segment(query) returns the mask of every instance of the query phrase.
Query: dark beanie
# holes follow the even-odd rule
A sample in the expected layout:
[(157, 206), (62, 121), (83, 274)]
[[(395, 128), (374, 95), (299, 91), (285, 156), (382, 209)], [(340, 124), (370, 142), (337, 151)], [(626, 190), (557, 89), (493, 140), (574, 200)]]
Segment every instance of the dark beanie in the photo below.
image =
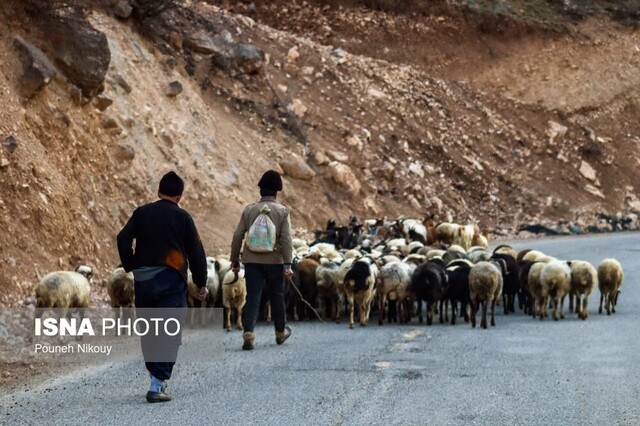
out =
[(184, 190), (184, 182), (174, 171), (170, 171), (161, 178), (159, 185), (159, 192), (164, 195), (172, 197), (177, 196), (182, 194)]
[(265, 189), (270, 189), (274, 191), (282, 191), (282, 180), (279, 173), (273, 170), (269, 170), (264, 173), (260, 180), (258, 184), (259, 187)]

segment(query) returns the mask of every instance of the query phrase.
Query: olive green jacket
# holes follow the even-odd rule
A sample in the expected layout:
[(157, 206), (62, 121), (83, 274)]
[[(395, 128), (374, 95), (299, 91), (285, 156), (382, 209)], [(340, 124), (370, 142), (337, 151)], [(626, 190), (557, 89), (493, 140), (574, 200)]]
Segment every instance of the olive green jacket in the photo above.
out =
[[(275, 197), (271, 196), (266, 196), (261, 198), (259, 202), (247, 206), (244, 210), (233, 236), (231, 247), (231, 254), (230, 258), (231, 262), (243, 261), (241, 263), (278, 264), (292, 264), (292, 242), (289, 212), (288, 208), (277, 202)], [(245, 235), (255, 220), (260, 215), (260, 210), (266, 203), (271, 211), (268, 214), (276, 228), (276, 244), (273, 252), (267, 253), (255, 253), (250, 251), (245, 244), (241, 255), (240, 251)]]

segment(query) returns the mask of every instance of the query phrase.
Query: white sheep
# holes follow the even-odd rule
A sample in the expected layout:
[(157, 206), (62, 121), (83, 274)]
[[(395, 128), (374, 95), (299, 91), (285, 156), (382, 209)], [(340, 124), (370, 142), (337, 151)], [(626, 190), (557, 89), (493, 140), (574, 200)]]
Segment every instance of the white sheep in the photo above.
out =
[(597, 281), (597, 271), (589, 262), (577, 260), (573, 260), (570, 262), (571, 272), (571, 282), (570, 311), (573, 306), (573, 297), (576, 296), (576, 304), (575, 309), (580, 319), (585, 320), (588, 315), (587, 309), (589, 297)]
[(436, 235), (436, 241), (449, 245), (452, 244), (460, 226), (460, 225), (453, 223), (444, 222), (437, 225), (435, 229)]
[(530, 250), (520, 258), (525, 261), (528, 261), (535, 262), (540, 258), (546, 256), (543, 252), (536, 250)]
[(118, 267), (112, 271), (112, 272), (107, 284), (107, 291), (110, 298), (110, 304), (116, 314), (116, 318), (128, 317), (126, 308), (134, 308), (135, 296), (134, 277), (132, 272), (126, 272), (123, 267)]
[(292, 241), (292, 245), (293, 249), (297, 250), (301, 247), (307, 246), (308, 248), (307, 242), (302, 239), (297, 238), (293, 238)]
[[(212, 311), (206, 309), (213, 308), (217, 301), (220, 291), (220, 282), (219, 273), (220, 263), (213, 257), (207, 256), (206, 260), (207, 266), (207, 276), (206, 287), (209, 293), (206, 300), (203, 302), (198, 299), (199, 289), (193, 281), (191, 272), (188, 273), (187, 288), (187, 303), (190, 308), (194, 308), (199, 305), (201, 309), (200, 314), (201, 325), (205, 325), (212, 315)], [(196, 309), (190, 309), (190, 323), (194, 324)]]
[[(411, 279), (413, 272), (416, 268), (416, 264), (410, 264), (398, 261), (389, 263), (383, 266), (380, 271), (380, 278), (377, 291), (379, 299), (379, 324), (382, 325), (384, 320), (385, 308), (388, 299), (390, 303), (388, 321), (390, 323), (395, 319), (397, 322), (396, 311), (391, 307), (402, 308), (402, 302), (398, 307), (397, 301), (403, 302), (407, 296), (407, 291), (411, 283)], [(407, 316), (406, 313), (400, 312), (400, 323), (404, 323)]]
[(343, 254), (344, 259), (351, 259), (349, 258), (359, 259), (363, 257), (363, 253), (356, 249), (352, 249), (347, 251)]
[(476, 226), (472, 224), (466, 225), (459, 225), (454, 235), (452, 243), (460, 246), (465, 250), (472, 246), (473, 237), (476, 231)]
[(35, 291), (37, 301), (36, 306), (39, 310), (36, 315), (40, 317), (45, 309), (57, 308), (64, 309), (63, 314), (68, 314), (70, 309), (80, 309), (80, 315), (83, 315), (82, 308), (88, 308), (90, 303), (90, 285), (93, 274), (93, 270), (90, 266), (82, 265), (77, 267), (75, 271), (57, 271), (49, 273), (42, 278)]
[(527, 278), (527, 289), (531, 297), (531, 308), (530, 312), (531, 316), (535, 318), (536, 314), (538, 314), (541, 320), (547, 316), (547, 309), (546, 304), (548, 296), (548, 289), (542, 286), (540, 280), (540, 276), (543, 269), (547, 262), (536, 262), (531, 265)]
[(601, 295), (599, 309), (598, 313), (602, 314), (602, 306), (604, 300), (607, 314), (615, 313), (615, 306), (617, 303), (618, 294), (624, 277), (621, 265), (616, 259), (608, 258), (602, 261), (598, 268), (598, 278), (599, 288)]
[(244, 268), (241, 268), (239, 272), (236, 274), (231, 270), (228, 271), (224, 277), (222, 283), (222, 300), (225, 311), (225, 316), (224, 327), (227, 331), (231, 331), (231, 311), (232, 309), (236, 311), (236, 327), (239, 331), (243, 329), (242, 318), (242, 310), (246, 302), (246, 296), (247, 294)]
[(315, 272), (317, 282), (319, 299), (324, 311), (324, 318), (330, 318), (334, 319), (336, 323), (340, 323), (340, 308), (343, 302), (343, 295), (339, 288), (339, 265), (334, 262), (326, 262), (319, 265)]
[(469, 276), (469, 281), (470, 297), (472, 308), (471, 316), (472, 322), (472, 327), (476, 327), (476, 314), (479, 302), (482, 302), (482, 308), (481, 327), (487, 329), (486, 315), (487, 311), (487, 304), (491, 302), (491, 326), (495, 326), (495, 309), (496, 301), (499, 300), (502, 291), (503, 281), (503, 275), (499, 267), (491, 262), (483, 261), (474, 265), (471, 269)]
[[(571, 269), (567, 263), (558, 260), (554, 260), (545, 264), (540, 273), (540, 285), (545, 293), (550, 297), (553, 309), (553, 319), (557, 320), (564, 317), (563, 312), (563, 302), (564, 296), (571, 290)], [(561, 306), (558, 313), (558, 304)]]

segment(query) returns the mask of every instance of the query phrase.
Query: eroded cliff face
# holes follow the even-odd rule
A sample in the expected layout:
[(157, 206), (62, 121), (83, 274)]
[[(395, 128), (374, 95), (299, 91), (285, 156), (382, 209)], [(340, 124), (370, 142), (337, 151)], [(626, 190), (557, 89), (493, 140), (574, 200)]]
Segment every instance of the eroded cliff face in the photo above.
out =
[(31, 296), (39, 275), (89, 262), (96, 267), (95, 304), (104, 303), (104, 281), (118, 262), (114, 237), (137, 205), (155, 200), (158, 179), (171, 168), (183, 176), (187, 186), (184, 207), (193, 214), (209, 254), (226, 253), (241, 207), (257, 198), (256, 182), (264, 170), (275, 167), (286, 175), (282, 201), (291, 207), (294, 228), (299, 236), (322, 226), (330, 216), (345, 224), (349, 216), (435, 216), (436, 220), (474, 221), (499, 234), (513, 234), (524, 224), (566, 222), (583, 227), (596, 222), (595, 212), (626, 215), (640, 208), (637, 196), (639, 145), (636, 125), (639, 34), (606, 20), (581, 22), (564, 33), (531, 27), (508, 35), (483, 32), (455, 8), (439, 8), (436, 14), (409, 15), (359, 8), (276, 2), (254, 7), (228, 2), (226, 10), (204, 2), (187, 2), (146, 19), (114, 16), (114, 9), (85, 2), (83, 10), (28, 11), (15, 0), (0, 7), (0, 89), (3, 96), (0, 122), (0, 304), (7, 306)]

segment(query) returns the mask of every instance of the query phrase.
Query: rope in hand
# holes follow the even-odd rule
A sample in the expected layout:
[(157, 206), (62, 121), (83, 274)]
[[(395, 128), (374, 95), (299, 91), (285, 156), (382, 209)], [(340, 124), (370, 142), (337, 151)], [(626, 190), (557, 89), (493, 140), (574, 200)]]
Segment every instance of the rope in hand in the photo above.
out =
[(322, 323), (326, 323), (326, 322), (318, 313), (307, 300), (305, 300), (299, 289), (297, 287), (291, 278), (286, 278), (287, 280), (293, 287), (296, 291), (300, 297), (301, 300), (314, 312), (317, 317)]

